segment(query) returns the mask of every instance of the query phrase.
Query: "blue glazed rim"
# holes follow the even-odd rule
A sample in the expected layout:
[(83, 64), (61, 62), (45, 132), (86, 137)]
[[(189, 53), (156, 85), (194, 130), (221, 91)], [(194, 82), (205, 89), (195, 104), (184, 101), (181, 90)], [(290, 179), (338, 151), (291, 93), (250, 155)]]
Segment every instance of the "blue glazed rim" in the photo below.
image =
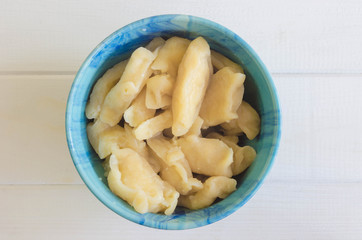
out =
[[(86, 59), (79, 70), (72, 85), (68, 98), (66, 110), (66, 134), (68, 146), (73, 162), (79, 174), (83, 181), (92, 193), (105, 205), (113, 211), (126, 219), (145, 226), (161, 229), (176, 230), (187, 229), (199, 227), (219, 221), (234, 212), (246, 203), (256, 192), (260, 187), (273, 164), (280, 141), (281, 127), (281, 117), (278, 98), (276, 90), (269, 72), (261, 60), (252, 48), (242, 39), (230, 30), (212, 21), (198, 17), (186, 15), (172, 14), (174, 15), (159, 15), (139, 20), (123, 27), (113, 33), (99, 44), (95, 48)], [(81, 79), (85, 71), (89, 66), (93, 58), (98, 54), (100, 49), (113, 41), (118, 36), (123, 33), (130, 31), (136, 27), (144, 26), (148, 22), (164, 22), (171, 21), (176, 18), (187, 21), (191, 20), (196, 23), (216, 29), (229, 38), (235, 39), (244, 49), (255, 63), (265, 79), (268, 89), (271, 93), (273, 106), (276, 110), (275, 117), (277, 131), (273, 131), (273, 137), (272, 154), (268, 156), (268, 160), (259, 175), (258, 181), (251, 183), (247, 191), (242, 198), (238, 199), (236, 191), (227, 198), (207, 208), (195, 211), (191, 211), (179, 212), (170, 216), (149, 213), (145, 214), (140, 214), (136, 212), (126, 203), (114, 195), (103, 183), (100, 179), (90, 176), (88, 171), (93, 171), (90, 158), (91, 153), (88, 152), (89, 144), (85, 133), (85, 125), (81, 121), (80, 113), (84, 115), (84, 109), (87, 99), (81, 99), (81, 102), (77, 97), (77, 89), (82, 88)], [(226, 202), (232, 197), (235, 200)], [(87, 144), (84, 140), (85, 137)]]

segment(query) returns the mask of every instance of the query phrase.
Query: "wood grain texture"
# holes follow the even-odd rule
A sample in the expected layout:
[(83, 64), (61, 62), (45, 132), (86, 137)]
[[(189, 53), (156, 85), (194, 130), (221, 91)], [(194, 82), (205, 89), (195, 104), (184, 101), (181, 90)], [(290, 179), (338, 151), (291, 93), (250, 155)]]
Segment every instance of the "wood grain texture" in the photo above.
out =
[(362, 183), (334, 184), (317, 184), (302, 183), (298, 184), (282, 183), (271, 183), (267, 182), (249, 202), (236, 212), (223, 220), (207, 226), (196, 229), (180, 231), (173, 231), (157, 230), (141, 226), (130, 222), (117, 215), (100, 203), (88, 190), (84, 185), (28, 186), (0, 186), (0, 238), (9, 240), (34, 239), (66, 239), (162, 239), (251, 239), (274, 239), (279, 240), (288, 239), (359, 239), (362, 234), (362, 196)]
[(0, 29), (1, 34), (0, 43), (0, 72), (39, 71), (77, 71), (83, 61), (95, 46), (111, 33), (125, 25), (141, 18), (161, 14), (181, 13), (195, 15), (213, 20), (233, 30), (251, 45), (273, 73), (362, 73), (362, 6), (359, 0), (342, 1), (338, 0), (324, 1), (306, 0), (308, 1), (287, 0), (267, 1), (269, 0), (251, 1), (228, 0), (221, 3), (215, 0), (183, 1), (172, 1), (158, 0), (150, 1), (138, 0), (85, 1), (52, 1), (33, 0), (30, 5), (23, 1), (1, 0)]
[[(345, 182), (353, 182), (362, 181), (362, 171), (361, 152), (362, 140), (357, 132), (362, 132), (362, 96), (359, 91), (362, 87), (362, 75), (331, 75), (274, 75), (274, 80), (279, 94), (282, 111), (282, 137), (279, 151), (272, 171), (268, 179), (272, 181)], [(28, 75), (16, 76), (0, 76), (0, 81), (3, 85), (0, 89), (0, 138), (2, 154), (0, 173), (0, 184), (73, 184), (82, 183), (74, 167), (66, 145), (64, 118), (67, 97), (74, 75)]]

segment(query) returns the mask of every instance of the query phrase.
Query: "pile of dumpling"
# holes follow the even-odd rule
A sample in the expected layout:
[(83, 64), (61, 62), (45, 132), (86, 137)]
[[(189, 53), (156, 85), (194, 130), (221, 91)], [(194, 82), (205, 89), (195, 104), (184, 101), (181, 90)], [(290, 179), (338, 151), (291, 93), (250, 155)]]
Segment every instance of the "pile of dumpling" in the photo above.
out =
[(112, 192), (130, 204), (139, 213), (151, 212), (155, 213), (162, 212), (167, 215), (172, 214), (178, 205), (191, 209), (199, 209), (209, 206), (218, 198), (225, 198), (236, 189), (236, 180), (231, 177), (238, 175), (251, 165), (256, 155), (255, 150), (249, 146), (239, 147), (238, 136), (244, 133), (250, 139), (256, 138), (260, 130), (260, 119), (258, 113), (247, 103), (243, 100), (245, 76), (241, 67), (219, 53), (212, 51), (204, 38), (198, 37), (192, 41), (178, 37), (172, 37), (167, 40), (157, 37), (145, 47), (140, 47), (133, 52), (130, 58), (117, 64), (107, 71), (95, 84), (86, 107), (86, 118), (93, 120), (87, 126), (87, 132), (90, 143), (101, 159), (105, 159), (103, 164), (109, 187)]

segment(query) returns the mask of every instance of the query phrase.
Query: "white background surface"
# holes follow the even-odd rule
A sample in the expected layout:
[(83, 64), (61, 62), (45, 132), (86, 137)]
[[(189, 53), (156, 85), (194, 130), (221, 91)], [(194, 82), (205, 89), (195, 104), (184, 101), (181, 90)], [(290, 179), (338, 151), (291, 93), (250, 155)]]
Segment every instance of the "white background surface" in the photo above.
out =
[[(0, 0), (0, 233), (0, 239), (209, 239), (362, 239), (362, 16), (362, 1), (296, 1), (279, 0), (245, 1), (190, 1), (135, 0), (131, 1), (42, 1), (38, 0), (26, 1)], [(67, 149), (64, 128), (64, 117), (67, 95), (76, 72), (85, 58), (98, 43), (115, 30), (135, 20), (154, 15), (168, 13), (182, 13), (200, 16), (216, 21), (237, 33), (253, 47), (263, 60), (272, 74), (279, 94), (283, 117), (282, 138), (276, 161), (264, 184), (254, 197), (243, 207), (222, 221), (197, 229), (181, 231), (166, 231), (152, 229), (137, 225), (118, 216), (97, 200), (83, 184), (74, 167)]]

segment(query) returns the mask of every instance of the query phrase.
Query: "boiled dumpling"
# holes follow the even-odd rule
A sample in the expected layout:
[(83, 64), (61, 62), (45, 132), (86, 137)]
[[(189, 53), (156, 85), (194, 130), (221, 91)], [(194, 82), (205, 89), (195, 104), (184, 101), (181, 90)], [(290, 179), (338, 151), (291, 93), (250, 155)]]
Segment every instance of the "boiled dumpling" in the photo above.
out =
[(220, 70), (212, 76), (201, 107), (200, 112), (200, 116), (204, 121), (204, 127), (215, 126), (222, 123), (238, 118), (237, 110), (241, 104), (244, 92), (244, 85), (245, 75), (241, 73), (236, 73), (229, 67), (225, 67)]
[(236, 185), (237, 183), (235, 179), (230, 178), (223, 176), (214, 176), (210, 177), (205, 181), (203, 189), (194, 194), (185, 196), (180, 196), (179, 200), (178, 205), (189, 208), (190, 209), (195, 210), (207, 207), (211, 205), (217, 198), (225, 198), (231, 193), (236, 190)]
[(160, 71), (161, 73), (165, 73), (169, 74), (174, 78), (176, 78), (177, 73), (179, 65), (184, 55), (186, 50), (190, 43), (190, 40), (184, 38), (176, 37), (172, 37), (165, 42), (165, 43), (160, 49), (156, 58), (151, 67), (154, 70)]
[(238, 175), (251, 165), (254, 160), (256, 156), (256, 152), (255, 151), (252, 147), (248, 146), (241, 147), (236, 144), (234, 140), (235, 139), (230, 136), (223, 136), (215, 132), (210, 134), (206, 137), (211, 138), (219, 139), (222, 141), (226, 144), (233, 149), (233, 164), (231, 165), (232, 169), (233, 175)]
[(184, 137), (192, 135), (196, 136), (201, 137), (201, 128), (204, 122), (205, 121), (201, 118), (199, 117), (198, 116), (189, 130), (184, 136)]
[(172, 99), (172, 110), (173, 116), (172, 133), (176, 136), (181, 136), (187, 133), (190, 128), (199, 114), (200, 108), (208, 85), (212, 70), (209, 45), (203, 37), (198, 37), (190, 43), (179, 66), (177, 78), (174, 88)]
[(142, 140), (148, 139), (156, 135), (161, 132), (165, 129), (171, 127), (172, 123), (172, 114), (170, 110), (166, 110), (158, 115), (141, 123), (139, 126), (134, 129), (134, 134), (137, 139)]
[(219, 70), (225, 67), (231, 67), (235, 72), (244, 73), (244, 72), (243, 68), (239, 65), (235, 63), (223, 55), (213, 50), (211, 50), (211, 55), (212, 65), (218, 70)]
[(174, 144), (161, 135), (147, 140), (147, 143), (152, 150), (155, 156), (157, 156), (162, 163), (161, 171), (160, 174), (161, 178), (171, 184), (181, 194), (185, 195), (198, 190), (202, 188), (202, 184), (198, 179), (193, 178), (191, 170), (189, 164), (184, 155), (180, 147)]
[(153, 39), (144, 47), (147, 49), (152, 52), (154, 52), (165, 44), (165, 40), (164, 39), (160, 37), (157, 37)]
[(172, 97), (173, 85), (175, 80), (174, 79), (171, 75), (167, 74), (163, 74), (161, 75), (157, 75), (152, 77), (147, 81), (146, 100), (146, 104), (147, 108), (152, 109), (157, 109), (166, 107), (171, 105)]
[(179, 193), (168, 183), (163, 181), (153, 170), (145, 158), (141, 157), (138, 153), (131, 149), (127, 148), (123, 149), (114, 150), (110, 158), (110, 171), (108, 175), (108, 184), (112, 192), (126, 201), (132, 206), (134, 207), (137, 212), (142, 213), (150, 212), (154, 213), (163, 212), (167, 215), (172, 214), (177, 204)]
[(186, 157), (189, 162), (192, 172), (209, 176), (223, 176), (232, 177), (232, 171), (231, 166), (233, 162), (233, 153), (232, 149), (228, 147), (225, 143), (217, 139), (213, 139), (201, 138), (194, 135), (189, 136), (180, 138), (177, 141)]
[(124, 116), (123, 115), (125, 122), (127, 122), (131, 127), (136, 127), (143, 122), (148, 119), (152, 118), (155, 114), (156, 110), (154, 109), (150, 109), (146, 107), (146, 89), (145, 87), (133, 101), (129, 108), (125, 111)]
[(142, 89), (146, 83), (146, 81), (152, 73), (150, 66), (154, 59), (155, 55), (147, 49), (140, 47), (133, 52), (120, 80), (110, 91), (106, 97), (102, 106), (100, 114), (100, 118), (103, 122), (108, 124), (112, 126), (116, 125), (121, 119), (123, 114)]
[(222, 128), (226, 129), (224, 130), (225, 134), (230, 135), (238, 135), (243, 132), (246, 134), (247, 138), (251, 140), (253, 139), (259, 134), (260, 130), (260, 118), (258, 114), (247, 102), (243, 101), (238, 110), (237, 109), (238, 119), (233, 120), (228, 123), (225, 123), (221, 124)]
[(108, 93), (116, 84), (120, 79), (123, 73), (128, 62), (128, 59), (117, 64), (108, 70), (106, 72), (102, 77), (97, 80), (94, 86), (88, 102), (86, 108), (85, 112), (88, 119), (94, 119), (98, 118), (103, 103), (105, 98)]

